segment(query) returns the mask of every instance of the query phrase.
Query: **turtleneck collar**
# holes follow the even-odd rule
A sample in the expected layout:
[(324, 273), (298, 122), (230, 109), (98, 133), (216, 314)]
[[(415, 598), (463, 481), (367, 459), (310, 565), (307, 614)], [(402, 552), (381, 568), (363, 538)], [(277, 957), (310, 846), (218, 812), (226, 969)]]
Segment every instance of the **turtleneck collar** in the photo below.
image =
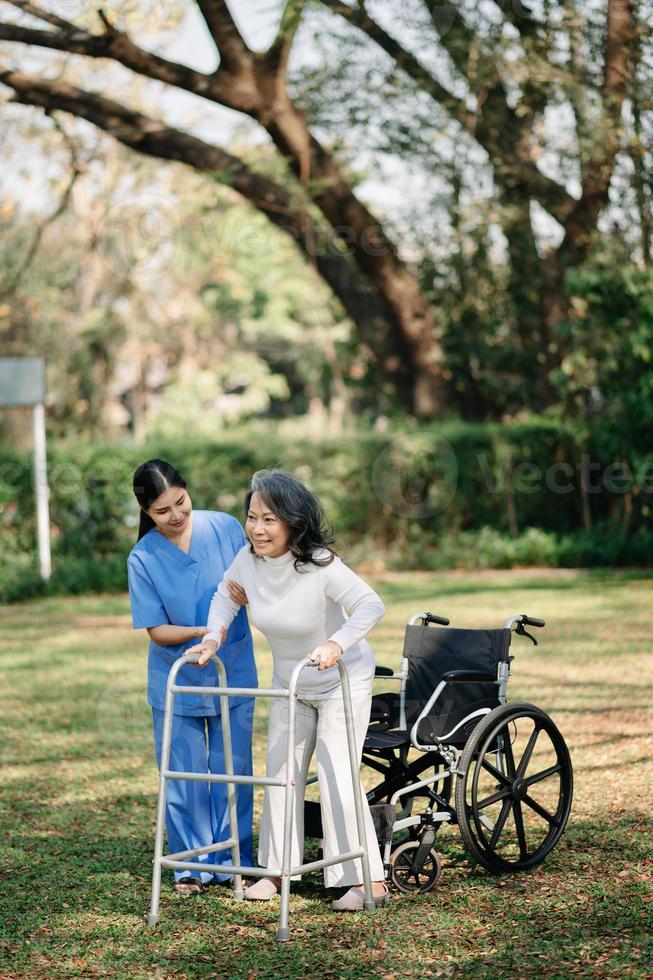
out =
[(283, 566), (295, 561), (295, 557), (290, 550), (278, 557), (259, 556), (263, 562), (271, 566)]

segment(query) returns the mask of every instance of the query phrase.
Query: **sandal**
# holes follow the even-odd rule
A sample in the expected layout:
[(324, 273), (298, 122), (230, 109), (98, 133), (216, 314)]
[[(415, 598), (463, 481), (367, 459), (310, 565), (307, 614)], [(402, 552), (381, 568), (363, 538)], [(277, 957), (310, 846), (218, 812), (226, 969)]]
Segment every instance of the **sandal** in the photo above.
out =
[[(354, 886), (349, 889), (340, 899), (333, 901), (331, 906), (332, 910), (340, 912), (347, 911), (356, 911), (364, 909), (364, 892), (363, 888)], [(385, 906), (389, 901), (389, 891), (384, 882), (385, 890), (381, 895), (373, 896), (374, 907), (380, 907)]]
[(176, 894), (185, 896), (201, 894), (204, 890), (204, 886), (200, 879), (190, 876), (186, 876), (175, 883), (174, 889)]
[(263, 877), (245, 889), (244, 896), (245, 900), (252, 901), (267, 901), (278, 895), (279, 887), (275, 880)]

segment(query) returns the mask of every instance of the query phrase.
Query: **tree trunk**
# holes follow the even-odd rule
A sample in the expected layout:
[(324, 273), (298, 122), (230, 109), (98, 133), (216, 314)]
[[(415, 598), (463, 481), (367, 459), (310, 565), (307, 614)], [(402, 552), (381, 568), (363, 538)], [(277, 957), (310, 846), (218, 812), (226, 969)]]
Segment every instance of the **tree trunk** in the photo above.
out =
[(550, 296), (544, 264), (538, 252), (531, 219), (530, 200), (515, 190), (511, 192), (504, 187), (501, 192), (502, 209), (502, 227), (507, 240), (509, 259), (509, 292), (514, 306), (518, 338), (526, 369), (533, 384), (530, 401), (533, 407), (541, 408), (550, 403), (552, 393), (547, 377), (558, 362), (558, 348), (555, 336), (555, 330), (562, 307), (559, 285), (555, 283), (555, 296)]
[[(284, 81), (275, 76), (262, 75), (258, 85), (265, 95), (263, 108), (256, 116), (282, 154), (289, 159), (293, 170), (307, 190), (335, 233), (346, 246), (358, 267), (383, 300), (403, 349), (402, 358), (413, 371), (404, 373), (404, 384), (408, 383), (409, 373), (415, 373), (415, 387), (412, 399), (414, 413), (420, 418), (431, 418), (441, 410), (445, 398), (441, 371), (442, 349), (434, 331), (433, 312), (425, 298), (415, 275), (400, 258), (380, 222), (358, 198), (343, 177), (332, 155), (312, 137), (306, 118), (294, 105), (285, 92)], [(392, 362), (385, 362), (385, 368), (393, 375)]]

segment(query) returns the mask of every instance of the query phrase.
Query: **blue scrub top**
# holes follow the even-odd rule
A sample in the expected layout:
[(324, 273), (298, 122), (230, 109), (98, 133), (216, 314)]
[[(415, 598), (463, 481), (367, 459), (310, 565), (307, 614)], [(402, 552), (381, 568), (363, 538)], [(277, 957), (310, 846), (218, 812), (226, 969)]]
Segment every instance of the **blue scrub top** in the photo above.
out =
[[(127, 562), (133, 625), (135, 629), (170, 624), (181, 626), (206, 626), (211, 599), (227, 568), (247, 541), (238, 520), (225, 513), (193, 510), (193, 522), (190, 546), (187, 554), (156, 529), (148, 531), (133, 548)], [(225, 664), (229, 687), (257, 687), (257, 679), (252, 640), (246, 613), (243, 606), (228, 630), (226, 642), (218, 653)], [(189, 648), (201, 641), (194, 639), (184, 644), (161, 646), (149, 641), (147, 698), (150, 706), (164, 711), (167, 678), (171, 665)], [(203, 716), (220, 714), (220, 699), (211, 695), (175, 695), (174, 714)], [(211, 662), (201, 669), (186, 664), (178, 674), (178, 685), (218, 687), (217, 667)], [(232, 705), (243, 698), (231, 698)]]

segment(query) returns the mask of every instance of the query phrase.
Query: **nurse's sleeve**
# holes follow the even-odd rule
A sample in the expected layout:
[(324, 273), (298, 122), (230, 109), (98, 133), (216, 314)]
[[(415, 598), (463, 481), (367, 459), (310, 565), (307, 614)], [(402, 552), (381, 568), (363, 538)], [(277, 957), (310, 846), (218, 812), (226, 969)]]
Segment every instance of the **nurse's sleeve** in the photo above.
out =
[(332, 563), (324, 568), (325, 594), (335, 602), (343, 606), (349, 613), (349, 619), (328, 639), (339, 644), (344, 652), (364, 638), (382, 617), (385, 613), (384, 604), (376, 592), (361, 578), (343, 563), (337, 556)]
[(239, 554), (234, 560), (224, 573), (223, 577), (213, 597), (210, 605), (207, 624), (209, 631), (204, 637), (203, 641), (212, 640), (221, 646), (221, 627), (227, 630), (241, 608), (240, 604), (236, 603), (231, 599), (225, 582), (232, 579), (242, 584), (239, 566)]
[(133, 625), (133, 629), (148, 628), (168, 624), (169, 620), (157, 591), (146, 569), (139, 558), (130, 555), (127, 562), (129, 590)]

